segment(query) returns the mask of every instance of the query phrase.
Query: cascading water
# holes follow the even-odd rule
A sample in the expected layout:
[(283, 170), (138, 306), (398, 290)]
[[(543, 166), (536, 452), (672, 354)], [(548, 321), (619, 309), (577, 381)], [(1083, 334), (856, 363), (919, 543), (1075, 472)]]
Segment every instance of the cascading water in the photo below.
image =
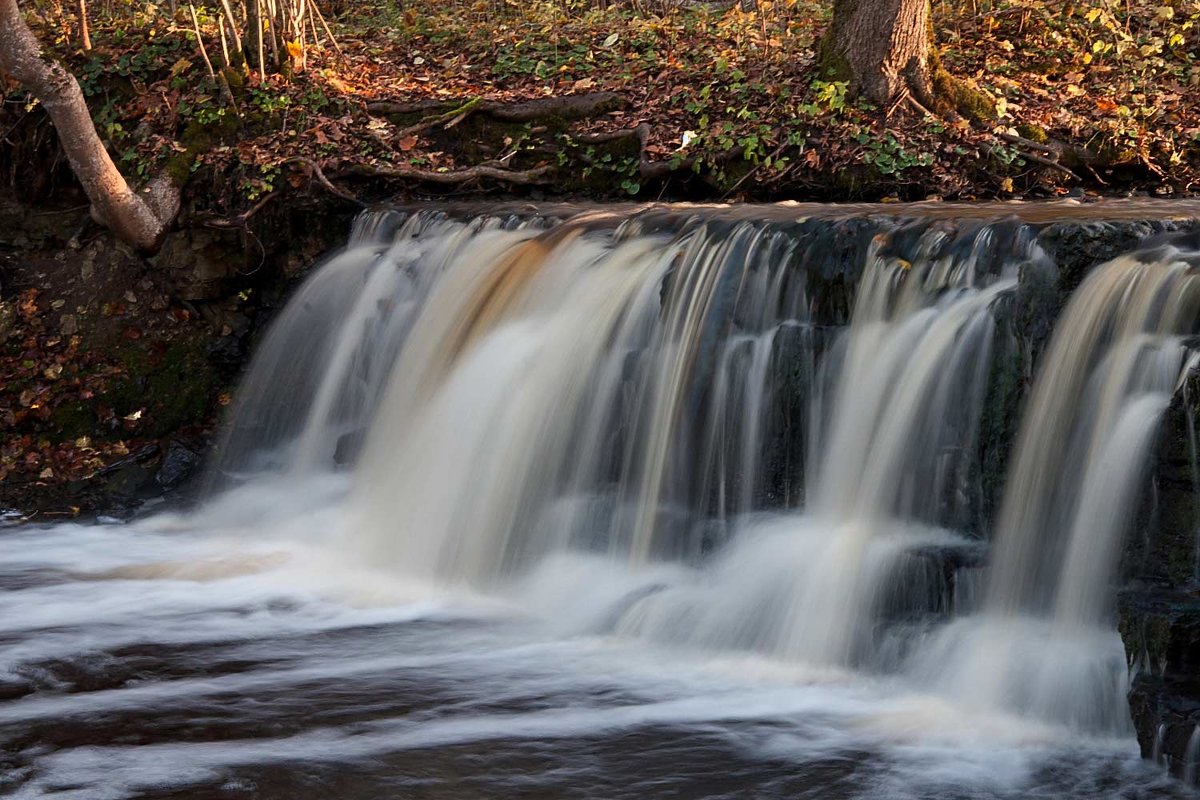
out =
[(712, 567), (681, 583), (644, 595), (619, 624), (619, 630), (710, 648), (747, 648), (819, 665), (840, 665), (869, 658), (872, 625), (881, 613), (880, 600), (903, 560), (919, 547), (959, 545), (958, 537), (924, 524), (945, 518), (947, 498), (952, 505), (964, 485), (988, 374), (993, 325), (990, 309), (996, 300), (1016, 287), (1014, 275), (995, 276), (983, 290), (975, 286), (978, 249), (986, 247), (991, 234), (985, 228), (961, 260), (935, 255), (944, 242), (936, 232), (921, 241), (914, 263), (869, 253), (847, 338), (826, 361), (833, 388), (813, 397), (810, 514), (743, 522), (737, 538)]
[[(359, 218), (349, 245), (318, 269), (280, 314), (253, 362), (211, 471), (215, 499), (197, 515), (151, 519), (146, 528), (172, 536), (122, 539), (117, 550), (96, 530), (81, 538), (86, 564), (65, 544), (30, 578), (17, 551), (0, 551), (0, 579), (32, 595), (0, 630), (0, 697), (28, 675), (55, 674), (74, 634), (59, 609), (99, 622), (79, 639), (104, 653), (81, 660), (84, 684), (94, 662), (131, 664), (125, 682), (85, 695), (82, 709), (126, 732), (125, 714), (150, 716), (150, 747), (12, 747), (27, 788), (129, 798), (175, 781), (227, 791), (302, 796), (316, 772), (276, 785), (276, 768), (292, 759), (352, 764), (379, 780), (331, 793), (347, 797), (424, 791), (431, 770), (446, 787), (492, 763), (483, 795), (523, 792), (535, 758), (548, 793), (638, 798), (656, 793), (653, 771), (614, 787), (605, 747), (624, 763), (663, 742), (693, 743), (663, 757), (670, 770), (706, 776), (684, 796), (757, 790), (767, 756), (787, 765), (768, 795), (795, 796), (826, 786), (857, 796), (1095, 797), (1116, 783), (1154, 797), (1166, 783), (1154, 769), (1130, 764), (1125, 656), (1113, 628), (1111, 587), (1122, 539), (1141, 500), (1160, 416), (1197, 360), (1191, 350), (1200, 304), (1198, 255), (1162, 244), (1091, 269), (1058, 320), (1048, 344), (1021, 320), (1052, 316), (1057, 270), (1036, 225), (1010, 220), (839, 215), (758, 218), (746, 211), (612, 210), (552, 218), (370, 212)], [(0, 735), (14, 725), (18, 742), (71, 740), (58, 697), (34, 688), (29, 702), (0, 703)], [(203, 561), (200, 541), (180, 534), (198, 521), (248, 548), (249, 557)], [(162, 643), (166, 686), (143, 682), (146, 641)], [(146, 699), (161, 695), (206, 722), (186, 725)], [(47, 619), (44, 663), (26, 664), (40, 617)], [(485, 610), (465, 621), (439, 604), (446, 598)], [(62, 599), (68, 593), (106, 592), (96, 604)], [(1020, 435), (1008, 456), (1009, 421), (1020, 415)], [(126, 788), (98, 794), (97, 774)], [(1030, 742), (1052, 754), (1033, 767)], [(397, 790), (396, 771), (421, 776)], [(1184, 768), (1194, 777), (1197, 734)]]
[(1137, 504), (1156, 427), (1182, 377), (1187, 352), (1182, 339), (1193, 331), (1200, 309), (1200, 279), (1188, 254), (1162, 247), (1137, 256), (1122, 257), (1096, 269), (1078, 289), (1059, 322), (1026, 409), (1000, 513), (984, 613), (951, 625), (920, 657), (919, 672), (970, 702), (1015, 709), (1089, 730), (1128, 732), (1130, 723), (1124, 697), (1127, 684), (1126, 656), (1112, 632), (1111, 583), (1119, 548)]
[[(960, 618), (913, 655), (911, 641), (884, 646), (891, 618), (953, 611), (957, 590), (938, 588), (945, 570), (925, 568), (930, 554), (975, 560), (970, 541), (949, 529), (969, 518), (979, 476), (976, 439), (990, 380), (996, 305), (1016, 297), (1019, 271), (1046, 271), (1047, 261), (1028, 229), (975, 225), (952, 234), (936, 226), (886, 227), (856, 255), (861, 273), (848, 329), (826, 327), (807, 283), (818, 275), (804, 234), (749, 222), (722, 223), (597, 214), (548, 228), (483, 218), (465, 224), (436, 217), (367, 217), (349, 250), (323, 269), (290, 307), (252, 372), (251, 387), (289, 382), (294, 367), (306, 371), (282, 427), (255, 398), (236, 415), (226, 464), (245, 465), (263, 448), (282, 454), (290, 473), (328, 464), (342, 441), (368, 440), (352, 488), (354, 547), (374, 562), (432, 582), (499, 588), (524, 578), (557, 606), (578, 602), (578, 559), (597, 575), (624, 571), (599, 598), (596, 625), (690, 647), (755, 651), (817, 665), (902, 669), (976, 701), (1096, 729), (1120, 729), (1122, 665), (1104, 621), (1113, 554), (1137, 498), (1145, 453), (1182, 367), (1181, 335), (1197, 314), (1189, 267), (1164, 255), (1124, 258), (1094, 272), (1068, 307), (1033, 392), (999, 519), (997, 552), (980, 618)], [(1046, 636), (1056, 656), (1036, 661), (996, 653)], [(319, 339), (301, 363), (290, 359), (298, 329)], [(904, 636), (923, 636), (928, 619)]]
[[(760, 445), (755, 427), (762, 410), (749, 410), (740, 429), (727, 424), (731, 405), (763, 394), (779, 321), (766, 319), (757, 305), (797, 304), (783, 281), (754, 274), (778, 259), (777, 244), (748, 225), (715, 240), (703, 226), (669, 242), (660, 236), (614, 235), (565, 227), (540, 236), (524, 230), (505, 234), (490, 245), (495, 254), (484, 263), (460, 262), (434, 289), (397, 361), (361, 467), (356, 494), (363, 548), (417, 576), (487, 583), (530, 567), (549, 552), (582, 542), (639, 563), (665, 552), (697, 554), (706, 545), (694, 531), (696, 505), (713, 504), (727, 515), (754, 490), (729, 480)], [(700, 385), (719, 371), (726, 395), (708, 409)], [(715, 432), (702, 448), (691, 448), (685, 432), (707, 426)], [(735, 325), (743, 330), (727, 341), (723, 330)], [(746, 270), (723, 269), (731, 258)]]

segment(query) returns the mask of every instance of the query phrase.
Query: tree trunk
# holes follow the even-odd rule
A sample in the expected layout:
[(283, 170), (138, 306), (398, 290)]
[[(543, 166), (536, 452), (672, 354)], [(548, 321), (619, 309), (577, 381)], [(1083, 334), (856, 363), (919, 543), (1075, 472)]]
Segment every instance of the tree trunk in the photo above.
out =
[(831, 26), (821, 44), (822, 65), (837, 78), (849, 81), (852, 88), (881, 105), (889, 105), (910, 96), (927, 105), (933, 96), (933, 76), (935, 57), (931, 52), (932, 28), (930, 0), (835, 0)]
[(111, 159), (98, 135), (80, 87), (74, 77), (60, 64), (46, 60), (35, 37), (23, 19), (16, 0), (0, 0), (0, 69), (25, 86), (44, 107), (56, 129), (61, 145), (76, 176), (92, 204), (94, 216), (124, 241), (142, 251), (156, 251), (168, 225), (179, 211), (179, 190), (163, 175), (141, 193), (133, 192)]

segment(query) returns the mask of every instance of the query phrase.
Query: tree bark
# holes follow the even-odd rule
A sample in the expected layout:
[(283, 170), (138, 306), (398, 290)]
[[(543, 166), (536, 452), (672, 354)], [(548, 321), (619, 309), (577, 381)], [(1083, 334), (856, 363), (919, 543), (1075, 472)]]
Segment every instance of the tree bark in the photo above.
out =
[(94, 216), (124, 241), (140, 250), (153, 251), (157, 249), (168, 225), (179, 211), (179, 190), (164, 175), (140, 193), (133, 192), (110, 157), (98, 135), (78, 82), (63, 66), (44, 58), (39, 43), (23, 19), (16, 0), (0, 0), (0, 70), (25, 86), (44, 107), (56, 129), (61, 145), (76, 176), (92, 204)]
[(889, 105), (910, 96), (927, 105), (933, 97), (933, 70), (931, 0), (835, 0), (831, 26), (821, 44), (822, 65), (838, 78), (848, 80), (854, 89), (881, 105)]

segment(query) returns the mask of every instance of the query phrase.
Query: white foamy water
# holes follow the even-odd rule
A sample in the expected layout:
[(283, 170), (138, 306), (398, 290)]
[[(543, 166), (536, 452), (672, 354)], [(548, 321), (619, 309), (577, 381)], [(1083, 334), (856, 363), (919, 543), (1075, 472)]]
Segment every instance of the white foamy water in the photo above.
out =
[[(640, 590), (628, 572), (607, 574), (592, 563), (562, 564), (554, 571), (590, 575), (595, 589), (572, 621), (560, 587), (532, 580), (499, 597), (433, 592), (349, 564), (315, 542), (328, 533), (328, 519), (301, 512), (267, 522), (252, 513), (255, 541), (235, 538), (234, 507), (247, 504), (243, 494), (215, 509), (225, 524), (209, 529), (201, 519), (159, 518), (123, 526), (21, 529), (0, 534), (0, 740), (4, 746), (0, 790), (19, 798), (277, 797), (484, 796), (696, 797), (801, 796), (819, 787), (845, 796), (1086, 797), (1099, 779), (1149, 798), (1180, 791), (1138, 758), (1132, 742), (1080, 739), (1063, 729), (993, 713), (980, 713), (887, 679), (748, 655), (703, 655), (687, 644), (653, 643), (595, 633), (606, 608), (611, 615)], [(677, 581), (705, 579), (677, 573)]]

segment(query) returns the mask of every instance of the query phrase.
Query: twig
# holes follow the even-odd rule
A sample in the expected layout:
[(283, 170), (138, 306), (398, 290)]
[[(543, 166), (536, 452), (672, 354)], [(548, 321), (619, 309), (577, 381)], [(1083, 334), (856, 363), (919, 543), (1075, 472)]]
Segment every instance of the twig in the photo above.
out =
[(916, 99), (910, 91), (906, 91), (904, 100), (913, 110), (927, 118), (931, 118), (935, 120), (940, 119), (936, 115)]
[(236, 18), (230, 5), (228, 0), (221, 0), (222, 8), (224, 12), (223, 17), (224, 21), (228, 24), (231, 38), (233, 39), (235, 53), (242, 57), (243, 51), (241, 40), (241, 36), (236, 26)]
[(253, 0), (256, 10), (254, 18), (255, 22), (259, 77), (259, 83), (260, 87), (264, 85), (266, 80), (266, 67), (263, 34), (262, 6), (261, 4), (262, 0)]
[(225, 21), (222, 14), (222, 19), (218, 22), (219, 38), (223, 59), (226, 69), (232, 65), (229, 54), (229, 49), (227, 43), (227, 37)]
[(344, 53), (338, 42), (320, 11), (316, 3), (310, 5), (310, 13), (319, 21), (335, 50), (341, 59), (345, 59)]
[(209, 227), (221, 229), (244, 228), (248, 220), (260, 211), (281, 193), (278, 191), (274, 191), (267, 194), (248, 210), (231, 218), (210, 220), (204, 223)]
[(189, 9), (193, 23), (199, 49), (211, 79), (216, 81), (216, 74), (211, 61), (207, 53), (202, 37), (195, 8), (193, 4), (189, 2)]

